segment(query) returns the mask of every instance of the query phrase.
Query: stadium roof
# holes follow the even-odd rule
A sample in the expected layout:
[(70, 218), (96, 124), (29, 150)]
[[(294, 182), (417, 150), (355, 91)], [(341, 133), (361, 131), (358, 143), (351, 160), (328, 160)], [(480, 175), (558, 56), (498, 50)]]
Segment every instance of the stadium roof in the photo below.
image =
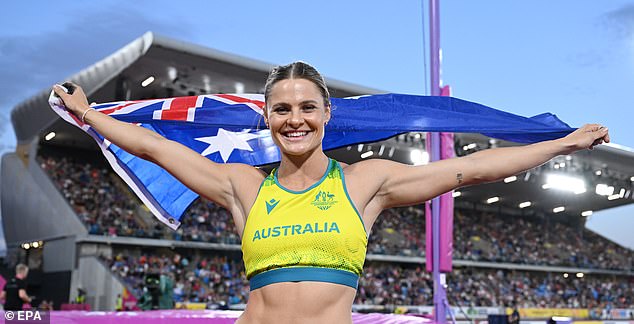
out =
[[(68, 78), (68, 79), (81, 85), (92, 101), (104, 102), (119, 100), (169, 97), (207, 93), (262, 93), (263, 82), (274, 65), (200, 46), (163, 37), (148, 32), (104, 59)], [(18, 144), (27, 144), (48, 126), (59, 119), (50, 109), (45, 109), (51, 89), (47, 88), (16, 106), (11, 113), (11, 117)], [(326, 78), (333, 97), (344, 97), (353, 95), (379, 93), (383, 91)], [(152, 84), (144, 87), (140, 84), (150, 76), (154, 77)]]
[[(68, 78), (82, 86), (92, 101), (101, 102), (193, 95), (204, 93), (261, 93), (265, 78), (274, 65), (163, 37), (148, 32), (104, 59)], [(596, 211), (634, 202), (632, 191), (634, 172), (634, 152), (628, 149), (604, 145), (592, 151), (581, 152), (569, 157), (559, 157), (543, 166), (520, 175), (515, 181), (481, 185), (462, 189), (456, 202), (458, 206), (488, 209), (513, 214), (570, 215), (578, 216), (585, 211)], [(27, 145), (36, 141), (44, 141), (44, 136), (53, 130), (56, 134), (52, 144), (96, 149), (92, 139), (76, 128), (59, 119), (48, 106), (47, 102), (50, 89), (45, 89), (14, 108), (11, 116), (19, 145)], [(354, 162), (369, 157), (389, 158), (407, 163), (412, 162), (412, 155), (423, 156), (424, 134), (413, 133), (400, 135), (392, 139), (378, 143), (343, 148), (330, 153), (334, 157), (347, 162)], [(511, 143), (492, 140), (485, 136), (473, 134), (457, 134), (457, 150), (460, 155), (491, 147), (516, 145)], [(333, 97), (340, 97), (377, 93), (382, 91), (326, 78)], [(498, 201), (488, 204), (487, 199), (498, 197)], [(520, 209), (519, 204), (529, 202), (530, 206)], [(557, 207), (565, 207), (561, 212), (552, 211)], [(542, 189), (549, 181), (552, 188)], [(601, 191), (602, 195), (596, 194), (598, 184)], [(149, 85), (141, 85), (151, 80)]]

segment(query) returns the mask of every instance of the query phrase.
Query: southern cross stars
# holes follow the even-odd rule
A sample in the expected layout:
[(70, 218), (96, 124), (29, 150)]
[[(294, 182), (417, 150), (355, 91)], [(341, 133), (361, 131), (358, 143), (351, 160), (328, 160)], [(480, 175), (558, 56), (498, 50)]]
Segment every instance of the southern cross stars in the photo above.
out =
[(234, 150), (241, 150), (254, 151), (247, 142), (252, 139), (259, 137), (262, 134), (250, 133), (248, 129), (241, 132), (232, 132), (219, 128), (217, 135), (213, 136), (196, 138), (194, 139), (209, 144), (209, 146), (200, 155), (206, 156), (215, 152), (219, 152), (223, 161), (226, 162)]

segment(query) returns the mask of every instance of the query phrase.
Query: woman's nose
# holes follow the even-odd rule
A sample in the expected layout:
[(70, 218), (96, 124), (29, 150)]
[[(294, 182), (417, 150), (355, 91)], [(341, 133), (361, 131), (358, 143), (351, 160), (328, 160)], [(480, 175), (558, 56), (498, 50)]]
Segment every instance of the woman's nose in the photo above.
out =
[(304, 121), (303, 117), (301, 113), (302, 112), (292, 112), (290, 117), (289, 122), (292, 126), (297, 126), (301, 125)]

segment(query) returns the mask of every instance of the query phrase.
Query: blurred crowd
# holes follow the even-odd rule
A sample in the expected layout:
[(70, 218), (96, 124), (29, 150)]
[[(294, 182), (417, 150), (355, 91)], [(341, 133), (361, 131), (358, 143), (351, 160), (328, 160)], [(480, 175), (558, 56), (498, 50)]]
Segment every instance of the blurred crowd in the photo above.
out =
[[(176, 231), (170, 230), (152, 217), (141, 217), (144, 207), (121, 180), (105, 165), (94, 162), (79, 161), (66, 156), (58, 157), (41, 154), (39, 158), (42, 167), (50, 176), (87, 228), (90, 234), (116, 236), (129, 236), (230, 244), (241, 244), (230, 214), (224, 209), (205, 199), (196, 200), (181, 218), (183, 225)], [(634, 270), (634, 251), (620, 246), (584, 228), (576, 228), (553, 221), (545, 225), (541, 220), (518, 217), (513, 218), (473, 211), (456, 210), (454, 218), (454, 259), (462, 260), (607, 269), (618, 270)], [(368, 253), (409, 256), (424, 256), (425, 236), (425, 224), (424, 205), (385, 210), (378, 219), (369, 238)]]
[[(508, 307), (516, 303), (518, 307), (595, 308), (634, 308), (634, 278), (621, 276), (599, 276), (589, 275), (579, 278), (573, 275), (566, 278), (560, 273), (554, 273), (468, 268), (457, 268), (447, 276), (449, 302), (467, 307), (478, 306)], [(170, 273), (175, 278), (174, 300), (206, 303), (208, 308), (219, 308), (247, 302), (249, 290), (242, 263), (239, 259), (225, 256), (196, 257), (188, 258), (178, 254), (157, 256), (144, 254), (137, 257), (122, 253), (107, 261), (112, 271), (123, 279), (138, 297), (143, 287), (143, 277), (149, 273)], [(430, 274), (422, 266), (379, 262), (367, 262), (360, 280), (355, 304), (380, 305), (433, 305), (433, 282)]]
[(249, 290), (241, 260), (224, 256), (216, 256), (193, 258), (183, 257), (179, 254), (163, 255), (149, 255), (145, 254), (138, 257), (131, 256), (127, 253), (122, 253), (111, 259), (105, 259), (112, 272), (121, 277), (134, 296), (138, 297), (144, 294), (144, 277), (149, 274), (161, 274), (168, 275), (174, 280), (173, 297), (175, 302), (187, 302), (206, 303), (209, 309), (223, 308), (229, 305), (246, 303)]

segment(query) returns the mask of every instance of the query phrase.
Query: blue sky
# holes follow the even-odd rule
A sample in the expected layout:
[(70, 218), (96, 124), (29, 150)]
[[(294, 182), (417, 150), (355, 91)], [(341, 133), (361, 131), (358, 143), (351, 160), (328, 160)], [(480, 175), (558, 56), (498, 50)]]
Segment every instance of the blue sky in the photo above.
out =
[[(428, 30), (427, 2), (407, 0), (399, 1), (229, 1), (59, 1), (13, 1), (3, 5), (0, 20), (0, 150), (14, 150), (15, 140), (10, 123), (10, 111), (18, 102), (96, 62), (147, 31), (275, 64), (304, 60), (314, 65), (326, 76), (366, 86), (399, 93), (428, 94), (428, 57), (423, 29)], [(442, 80), (452, 86), (454, 96), (529, 117), (546, 111), (553, 112), (573, 127), (595, 121), (609, 126), (614, 143), (634, 147), (634, 134), (631, 125), (634, 118), (632, 86), (634, 82), (634, 1), (606, 1), (574, 0), (549, 1), (537, 0), (528, 2), (454, 0), (441, 2), (441, 46), (443, 50)], [(634, 206), (594, 214), (588, 223), (590, 227), (634, 249), (634, 238), (626, 231), (634, 227)]]

